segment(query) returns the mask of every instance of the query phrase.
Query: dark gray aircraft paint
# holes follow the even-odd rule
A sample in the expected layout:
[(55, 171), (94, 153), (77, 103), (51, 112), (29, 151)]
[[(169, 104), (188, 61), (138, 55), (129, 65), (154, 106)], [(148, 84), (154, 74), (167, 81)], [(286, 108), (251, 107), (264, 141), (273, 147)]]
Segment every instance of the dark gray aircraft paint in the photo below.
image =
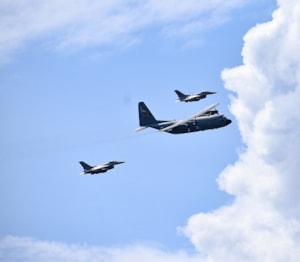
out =
[(217, 92), (206, 91), (200, 92), (202, 93), (194, 94), (185, 94), (178, 90), (175, 90), (175, 94), (176, 93), (178, 97), (177, 101), (184, 102), (189, 102), (198, 101), (207, 97), (207, 95), (215, 94)]
[(219, 114), (217, 110), (212, 110), (219, 104), (215, 104), (206, 108), (199, 113), (192, 117), (184, 120), (167, 121), (163, 120), (157, 120), (153, 115), (144, 102), (140, 102), (138, 105), (139, 115), (139, 121), (140, 127), (135, 131), (138, 131), (150, 127), (162, 131), (174, 134), (178, 134), (187, 133), (219, 128), (229, 125), (232, 121), (224, 116)]
[(84, 170), (83, 171), (81, 174), (89, 174), (87, 173), (94, 175), (92, 174), (104, 173), (111, 169), (113, 169), (115, 165), (125, 163), (122, 161), (111, 161), (101, 165), (91, 166), (83, 161), (78, 162), (80, 163)]

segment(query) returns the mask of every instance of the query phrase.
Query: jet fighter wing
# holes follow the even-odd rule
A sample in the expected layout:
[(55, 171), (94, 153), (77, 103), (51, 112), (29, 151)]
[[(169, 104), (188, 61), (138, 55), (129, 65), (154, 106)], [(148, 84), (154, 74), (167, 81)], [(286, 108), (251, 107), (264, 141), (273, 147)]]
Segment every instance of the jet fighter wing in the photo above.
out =
[(216, 107), (219, 103), (215, 103), (215, 104), (209, 106), (204, 109), (198, 113), (189, 118), (188, 118), (184, 120), (180, 120), (171, 125), (166, 127), (162, 129), (159, 130), (162, 131), (168, 131), (176, 127), (184, 124), (195, 118), (205, 114), (206, 113)]

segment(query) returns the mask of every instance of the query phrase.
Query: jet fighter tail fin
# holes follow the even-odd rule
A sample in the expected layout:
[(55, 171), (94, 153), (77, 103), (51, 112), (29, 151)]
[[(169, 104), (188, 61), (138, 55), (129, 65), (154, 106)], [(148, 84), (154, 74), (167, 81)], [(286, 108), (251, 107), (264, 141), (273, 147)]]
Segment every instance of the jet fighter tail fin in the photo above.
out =
[(138, 106), (139, 112), (139, 121), (140, 127), (148, 126), (153, 124), (157, 123), (157, 121), (153, 115), (144, 102), (139, 102)]
[(83, 161), (78, 162), (80, 163), (84, 170), (88, 170), (92, 168), (93, 167), (89, 165)]
[(176, 95), (177, 93), (178, 98), (184, 98), (188, 96), (178, 90), (175, 90)]

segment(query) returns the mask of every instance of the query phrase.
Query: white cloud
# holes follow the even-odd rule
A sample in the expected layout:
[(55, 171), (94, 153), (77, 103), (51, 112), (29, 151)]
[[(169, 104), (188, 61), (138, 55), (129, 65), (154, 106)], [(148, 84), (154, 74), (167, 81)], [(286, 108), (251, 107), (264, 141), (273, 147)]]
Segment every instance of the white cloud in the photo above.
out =
[(246, 148), (235, 164), (226, 168), (217, 180), (221, 189), (236, 197), (232, 204), (218, 209), (210, 213), (201, 213), (191, 217), (184, 231), (191, 239), (198, 251), (215, 261), (221, 261), (225, 256), (227, 261), (298, 261), (300, 257), (300, 206), (299, 202), (300, 194), (298, 189), (300, 164), (299, 160), (300, 150), (300, 115), (297, 109), (300, 99), (300, 3), (296, 0), (289, 1), (279, 1), (279, 8), (274, 12), (272, 21), (252, 28), (246, 35), (243, 53), (244, 64), (236, 68), (224, 70), (222, 75), (227, 89), (236, 93), (236, 97), (232, 97), (230, 109), (235, 116)]
[(6, 61), (11, 53), (25, 46), (28, 42), (40, 40), (51, 48), (68, 50), (108, 44), (113, 45), (129, 45), (137, 41), (137, 31), (153, 26), (159, 26), (174, 35), (176, 31), (183, 35), (189, 35), (203, 29), (203, 21), (207, 25), (211, 26), (219, 24), (223, 21), (228, 11), (241, 4), (242, 0), (220, 1), (222, 0), (206, 1), (188, 0), (184, 1), (176, 0), (150, 0), (146, 1), (136, 0), (114, 0), (106, 1), (84, 0), (67, 0), (63, 1), (57, 0), (48, 1), (44, 0), (2, 0), (0, 4), (0, 12), (1, 16), (0, 23), (0, 62)]
[(138, 245), (125, 247), (103, 248), (94, 246), (82, 245), (68, 245), (63, 243), (55, 242), (39, 241), (31, 238), (7, 236), (0, 240), (0, 261), (41, 261), (45, 262), (50, 261), (64, 262), (69, 261), (76, 262), (74, 261), (82, 262), (86, 261), (90, 262), (94, 261), (109, 262), (130, 262), (134, 261), (153, 262), (198, 262), (197, 257), (191, 257), (184, 252), (180, 251), (175, 253), (171, 253), (161, 250), (156, 247), (147, 247)]

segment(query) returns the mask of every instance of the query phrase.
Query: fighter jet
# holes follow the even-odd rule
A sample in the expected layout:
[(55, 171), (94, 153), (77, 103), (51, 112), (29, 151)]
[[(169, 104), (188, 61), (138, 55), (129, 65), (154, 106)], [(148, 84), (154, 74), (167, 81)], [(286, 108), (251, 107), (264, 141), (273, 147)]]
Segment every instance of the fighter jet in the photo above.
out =
[(184, 120), (175, 120), (171, 121), (157, 120), (150, 111), (144, 102), (139, 102), (138, 106), (139, 112), (139, 122), (140, 126), (135, 131), (139, 131), (149, 127), (162, 131), (174, 134), (179, 134), (193, 132), (201, 131), (211, 129), (220, 128), (229, 125), (232, 121), (224, 116), (219, 114), (217, 110), (215, 109), (218, 103), (212, 105), (204, 109), (200, 112), (191, 117)]
[(93, 175), (96, 174), (100, 173), (104, 173), (111, 169), (113, 169), (115, 165), (125, 163), (122, 161), (110, 161), (101, 165), (91, 166), (86, 163), (82, 161), (78, 162), (80, 163), (84, 170), (83, 169), (82, 175), (87, 174), (89, 173)]
[(206, 91), (200, 92), (202, 93), (194, 94), (190, 94), (188, 95), (184, 94), (178, 90), (175, 90), (176, 95), (177, 93), (178, 99), (175, 101), (183, 102), (187, 102), (200, 101), (198, 100), (206, 98), (206, 96), (211, 94), (215, 94), (217, 92)]

